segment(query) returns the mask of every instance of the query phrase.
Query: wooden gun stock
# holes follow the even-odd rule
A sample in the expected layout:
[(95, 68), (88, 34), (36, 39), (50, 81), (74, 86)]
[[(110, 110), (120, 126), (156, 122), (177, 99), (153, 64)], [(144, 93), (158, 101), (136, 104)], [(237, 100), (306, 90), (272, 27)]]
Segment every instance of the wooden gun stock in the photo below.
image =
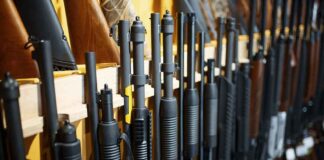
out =
[(28, 35), (26, 30), (16, 8), (12, 0), (1, 0), (0, 3), (0, 34), (0, 45), (1, 43), (0, 52), (1, 57), (0, 60), (0, 75), (4, 75), (4, 73), (9, 71), (13, 77), (18, 78), (28, 78), (37, 77), (37, 71), (36, 66), (33, 60), (31, 55), (32, 47), (25, 49), (24, 45), (28, 42)]
[(77, 63), (81, 64), (85, 63), (84, 55), (86, 51), (91, 51), (96, 52), (97, 59), (97, 63), (105, 63), (110, 62), (119, 64), (120, 60), (119, 49), (117, 45), (114, 41), (109, 35), (109, 28), (106, 20), (103, 14), (98, 1), (96, 0), (65, 0), (66, 14), (67, 17), (72, 49)]
[(252, 85), (251, 90), (250, 109), (250, 137), (252, 138), (256, 138), (258, 134), (259, 130), (259, 124), (261, 108), (262, 101), (263, 85), (263, 80), (264, 76), (263, 74), (264, 68), (264, 64), (262, 60), (257, 60), (259, 61), (253, 61), (251, 62), (251, 66), (253, 66), (253, 69), (251, 71), (251, 79)]

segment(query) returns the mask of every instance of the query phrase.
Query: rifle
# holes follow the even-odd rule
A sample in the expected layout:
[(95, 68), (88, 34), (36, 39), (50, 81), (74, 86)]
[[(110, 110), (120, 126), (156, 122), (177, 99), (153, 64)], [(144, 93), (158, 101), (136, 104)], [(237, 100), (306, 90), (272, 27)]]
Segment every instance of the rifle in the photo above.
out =
[(68, 69), (72, 70), (76, 68), (76, 63), (63, 31), (56, 14), (51, 1), (49, 0), (14, 0), (15, 4), (24, 24), (29, 35), (29, 41), (38, 41), (44, 39), (51, 41), (53, 47), (51, 48), (52, 52), (53, 66), (55, 70)]
[(58, 130), (58, 117), (57, 113), (55, 93), (53, 71), (53, 67), (50, 41), (39, 40), (39, 42), (34, 44), (35, 50), (33, 53), (33, 59), (37, 62), (40, 74), (41, 86), (42, 98), (41, 96), (44, 115), (45, 125), (44, 125), (48, 132), (48, 139), (50, 142), (51, 153), (51, 158), (55, 160), (62, 159), (64, 160), (72, 157), (77, 160), (81, 160), (81, 154), (80, 141), (76, 139), (75, 130), (74, 126), (69, 123), (70, 122), (65, 121), (63, 126)]
[(94, 52), (88, 52), (85, 54), (86, 64), (86, 74), (87, 90), (86, 95), (87, 99), (86, 99), (89, 117), (91, 126), (90, 125), (91, 131), (91, 136), (93, 152), (93, 159), (95, 160), (99, 160), (99, 156), (98, 131), (98, 125), (99, 121), (97, 99), (97, 86), (96, 65), (96, 56)]
[(177, 112), (177, 100), (173, 94), (173, 73), (175, 70), (175, 65), (173, 62), (173, 58), (172, 54), (173, 50), (172, 48), (173, 44), (172, 39), (173, 41), (174, 24), (173, 19), (169, 11), (166, 11), (161, 21), (162, 26), (161, 27), (161, 31), (163, 34), (163, 61), (164, 61), (161, 65), (161, 71), (164, 72), (164, 81), (163, 88), (164, 94), (161, 99), (160, 117), (160, 132), (162, 136), (161, 139), (161, 159), (178, 159), (177, 150), (177, 124), (178, 126), (177, 117), (178, 113)]
[(120, 58), (118, 47), (112, 38), (113, 37), (109, 37), (112, 33), (109, 32), (109, 28), (106, 20), (103, 13), (97, 0), (81, 0), (83, 1), (75, 0), (65, 0), (64, 2), (66, 9), (66, 13), (70, 35), (71, 42), (71, 46), (77, 63), (81, 64), (85, 64), (84, 54), (86, 51), (91, 50), (97, 53), (97, 62), (100, 63), (114, 62), (119, 64)]
[(184, 17), (185, 19), (184, 14), (183, 12), (179, 12), (177, 16), (177, 55), (179, 70), (178, 69), (179, 87), (179, 104), (178, 108), (179, 116), (179, 121), (178, 126), (179, 124), (178, 135), (178, 141), (179, 139), (178, 146), (178, 158), (181, 160), (183, 159), (183, 116), (184, 96)]
[[(199, 6), (199, 1), (195, 0), (178, 0), (180, 1), (175, 1), (176, 10), (179, 12), (186, 12), (190, 13), (195, 12), (196, 16), (196, 21), (197, 21), (196, 25), (195, 32), (203, 32), (208, 33), (208, 29), (204, 19), (203, 15)], [(211, 39), (209, 35), (206, 35), (205, 40), (206, 38), (206, 42), (210, 42)]]
[(131, 114), (131, 119), (132, 147), (135, 159), (152, 159), (152, 155), (151, 149), (152, 145), (151, 134), (151, 114), (147, 107), (145, 107), (145, 85), (148, 81), (148, 77), (144, 73), (144, 53), (145, 29), (142, 22), (140, 20), (137, 16), (136, 19), (133, 23), (131, 27), (131, 39), (133, 46), (134, 71), (132, 78), (132, 82), (134, 86), (135, 90), (135, 104), (132, 110)]
[[(121, 159), (120, 146), (120, 142), (122, 139), (127, 143), (125, 143), (127, 148), (123, 151), (125, 152), (130, 151), (131, 147), (129, 142), (130, 142), (126, 134), (120, 132), (117, 121), (114, 119), (113, 114), (113, 103), (112, 90), (108, 88), (108, 84), (105, 84), (104, 89), (101, 90), (99, 96), (99, 103), (101, 107), (102, 111), (102, 117), (98, 127), (98, 131), (100, 151), (100, 159), (119, 160)], [(130, 154), (131, 156), (131, 152), (129, 152)]]
[(216, 148), (217, 142), (217, 121), (218, 115), (217, 117), (218, 107), (218, 88), (216, 83), (215, 82), (215, 70), (214, 72), (215, 66), (215, 61), (212, 59), (208, 59), (207, 64), (208, 68), (207, 77), (207, 82), (204, 87), (204, 108), (203, 106), (204, 112), (204, 117), (203, 123), (204, 127), (203, 135), (204, 133), (204, 142), (203, 140), (204, 147), (207, 153), (204, 158), (207, 159), (213, 159), (213, 149)]
[(11, 141), (7, 141), (9, 142), (9, 154), (11, 159), (20, 160), (24, 160), (25, 158), (25, 152), (23, 135), (21, 121), (21, 117), (19, 108), (19, 97), (20, 95), (18, 83), (15, 79), (12, 78), (9, 72), (7, 72), (4, 77), (2, 81), (0, 83), (0, 98), (2, 99), (3, 103), (3, 108), (5, 112), (6, 124), (6, 128), (7, 138)]
[(226, 51), (226, 60), (225, 77), (219, 77), (220, 91), (218, 92), (222, 93), (219, 98), (219, 102), (220, 114), (223, 115), (220, 120), (219, 126), (220, 130), (219, 141), (219, 148), (218, 152), (219, 156), (219, 159), (224, 160), (231, 160), (232, 131), (232, 127), (234, 118), (233, 116), (234, 108), (234, 98), (235, 94), (233, 81), (232, 76), (232, 66), (234, 50), (233, 49), (235, 37), (236, 27), (234, 18), (227, 18), (227, 33), (226, 38), (227, 36)]
[(205, 70), (204, 72), (205, 65), (205, 51), (204, 53), (205, 47), (205, 33), (203, 32), (199, 32), (198, 35), (198, 41), (199, 49), (198, 47), (199, 57), (199, 70), (201, 75), (201, 79), (199, 89), (199, 107), (200, 105), (199, 112), (199, 158), (202, 159), (205, 157), (204, 148), (204, 130), (203, 126), (205, 121), (204, 120), (204, 98), (205, 76)]
[(195, 86), (195, 29), (196, 17), (195, 13), (188, 13), (187, 15), (188, 37), (187, 35), (188, 40), (187, 43), (188, 47), (187, 70), (187, 87), (184, 93), (184, 100), (185, 100), (183, 108), (183, 127), (184, 140), (183, 144), (184, 150), (184, 158), (189, 159), (197, 156), (199, 149), (198, 145), (199, 145), (198, 139), (199, 135), (199, 97), (198, 92)]
[(152, 86), (154, 89), (154, 110), (153, 114), (154, 120), (154, 126), (153, 131), (154, 135), (153, 139), (155, 143), (154, 144), (154, 153), (155, 159), (159, 160), (161, 156), (160, 153), (160, 125), (159, 121), (160, 121), (159, 117), (161, 96), (161, 71), (160, 64), (161, 60), (160, 49), (160, 14), (158, 13), (152, 13), (151, 16), (151, 30), (152, 36), (151, 40), (152, 52), (152, 61), (150, 61), (151, 67), (149, 68), (153, 68), (150, 73), (150, 74), (152, 78)]
[[(1, 56), (0, 61), (0, 75), (4, 75), (8, 71), (10, 71), (11, 75), (16, 78), (26, 78), (37, 77), (37, 70), (35, 64), (30, 57), (31, 55), (32, 47), (25, 49), (24, 46), (28, 39), (28, 35), (26, 30), (17, 11), (13, 1), (9, 0), (0, 1), (0, 18), (0, 23), (6, 25), (1, 25), (0, 30), (0, 43), (3, 45), (0, 48), (0, 52)], [(18, 66), (25, 66), (23, 67), (16, 67)]]

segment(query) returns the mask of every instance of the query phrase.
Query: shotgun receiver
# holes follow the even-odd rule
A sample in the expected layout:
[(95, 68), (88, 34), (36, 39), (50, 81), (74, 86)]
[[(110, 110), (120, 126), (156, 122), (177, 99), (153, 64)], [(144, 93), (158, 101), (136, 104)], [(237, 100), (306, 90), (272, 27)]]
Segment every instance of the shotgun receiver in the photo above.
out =
[(0, 99), (2, 99), (3, 103), (3, 108), (5, 113), (6, 123), (6, 131), (7, 137), (9, 144), (9, 151), (10, 159), (20, 160), (24, 160), (25, 158), (25, 152), (23, 135), (22, 128), (20, 112), (19, 101), (18, 100), (20, 95), (18, 83), (15, 79), (12, 78), (9, 72), (7, 73), (6, 73), (3, 79), (0, 83)]
[(145, 85), (148, 81), (148, 77), (144, 73), (144, 53), (145, 29), (142, 22), (140, 20), (137, 16), (136, 19), (133, 23), (131, 27), (131, 36), (130, 36), (133, 46), (134, 71), (132, 78), (132, 82), (134, 86), (135, 104), (131, 114), (132, 114), (131, 118), (132, 148), (134, 155), (134, 159), (152, 159), (151, 150), (152, 145), (151, 134), (151, 114), (147, 107), (145, 107)]
[(226, 60), (225, 77), (220, 77), (219, 81), (220, 87), (220, 93), (224, 93), (219, 96), (220, 100), (219, 101), (220, 114), (223, 115), (220, 120), (219, 126), (220, 130), (219, 141), (219, 148), (218, 152), (220, 160), (231, 160), (232, 140), (232, 128), (234, 117), (233, 118), (234, 107), (235, 85), (234, 87), (232, 76), (232, 66), (234, 50), (233, 51), (234, 46), (235, 34), (236, 30), (235, 19), (233, 18), (227, 18), (227, 31), (226, 56)]
[(110, 34), (108, 25), (99, 4), (98, 0), (81, 0), (83, 1), (75, 0), (65, 0), (66, 13), (70, 35), (71, 43), (71, 47), (74, 53), (75, 59), (78, 64), (85, 64), (84, 53), (89, 50), (93, 51), (97, 53), (97, 63), (104, 63), (111, 62), (119, 64), (120, 60), (119, 50), (117, 45), (111, 37), (109, 37)]
[(51, 51), (51, 46), (49, 41), (41, 40), (35, 44), (34, 43), (35, 50), (33, 53), (33, 58), (37, 62), (40, 73), (41, 87), (42, 97), (42, 105), (44, 110), (45, 126), (47, 130), (48, 135), (48, 139), (50, 143), (51, 151), (51, 158), (54, 160), (60, 160), (58, 159), (66, 160), (73, 159), (77, 160), (81, 160), (81, 152), (80, 141), (76, 139), (75, 130), (74, 126), (69, 123), (70, 122), (65, 121), (62, 127), (58, 131), (58, 117), (57, 113), (55, 93), (53, 72)]
[(161, 100), (160, 113), (159, 118), (160, 116), (160, 132), (162, 136), (161, 139), (161, 159), (171, 159), (175, 160), (178, 159), (177, 154), (177, 124), (178, 126), (177, 117), (178, 113), (177, 112), (177, 100), (173, 94), (173, 74), (175, 70), (175, 65), (173, 62), (173, 58), (172, 54), (173, 50), (172, 48), (173, 44), (172, 44), (174, 28), (174, 22), (172, 17), (168, 10), (163, 16), (161, 23), (161, 31), (163, 34), (163, 62), (161, 65), (161, 71), (164, 72), (164, 83), (163, 88), (164, 94)]
[(76, 69), (76, 63), (63, 31), (58, 19), (51, 1), (49, 0), (14, 0), (16, 6), (29, 35), (29, 41), (38, 41), (42, 39), (50, 40), (53, 46), (51, 49), (53, 54), (52, 56), (54, 68), (55, 70), (68, 69)]
[[(0, 23), (3, 24), (0, 28), (0, 43), (3, 45), (0, 48), (0, 52), (1, 56), (0, 61), (0, 75), (4, 75), (8, 71), (10, 71), (11, 75), (16, 78), (26, 78), (37, 77), (37, 71), (36, 66), (32, 59), (31, 60), (31, 55), (32, 47), (25, 49), (24, 46), (28, 40), (28, 36), (27, 32), (19, 15), (16, 9), (14, 2), (10, 0), (2, 0), (0, 3), (0, 19)], [(18, 66), (24, 66), (22, 67), (16, 67)]]

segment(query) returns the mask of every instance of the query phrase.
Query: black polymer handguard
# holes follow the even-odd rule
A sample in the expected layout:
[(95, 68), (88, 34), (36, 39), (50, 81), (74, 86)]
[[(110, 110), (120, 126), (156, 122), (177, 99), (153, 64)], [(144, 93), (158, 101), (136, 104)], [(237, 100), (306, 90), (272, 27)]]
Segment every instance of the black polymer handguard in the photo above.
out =
[(77, 68), (75, 60), (63, 31), (63, 30), (56, 14), (53, 6), (51, 0), (14, 0), (14, 1), (29, 35), (31, 41), (37, 40), (38, 41), (42, 39), (51, 41), (52, 47), (51, 49), (54, 68), (55, 70), (68, 69), (72, 70)]
[[(21, 120), (19, 103), (19, 99), (18, 101), (20, 95), (18, 83), (16, 80), (11, 77), (10, 73), (6, 73), (3, 79), (1, 80), (0, 85), (0, 99), (2, 99), (3, 103), (3, 108), (5, 113), (6, 125), (6, 133), (9, 145), (9, 154), (11, 159), (18, 160), (24, 160), (25, 158), (25, 154), (24, 141)], [(1, 136), (1, 141), (3, 141), (2, 138)]]

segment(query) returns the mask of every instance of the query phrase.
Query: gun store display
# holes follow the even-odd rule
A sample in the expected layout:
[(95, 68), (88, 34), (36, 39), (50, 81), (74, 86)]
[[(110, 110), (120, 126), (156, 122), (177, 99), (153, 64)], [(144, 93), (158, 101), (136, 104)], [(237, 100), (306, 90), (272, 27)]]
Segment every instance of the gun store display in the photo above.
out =
[(122, 0), (3, 0), (0, 3), (0, 56), (0, 149), (0, 160), (201, 160), (324, 160), (324, 0), (174, 0), (168, 1)]

